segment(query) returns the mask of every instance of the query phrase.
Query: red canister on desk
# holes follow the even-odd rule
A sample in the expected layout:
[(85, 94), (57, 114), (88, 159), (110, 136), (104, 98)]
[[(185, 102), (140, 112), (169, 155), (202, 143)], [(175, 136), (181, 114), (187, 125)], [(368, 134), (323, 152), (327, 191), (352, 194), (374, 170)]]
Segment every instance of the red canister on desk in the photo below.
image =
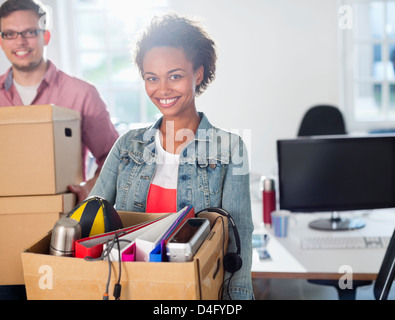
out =
[(263, 201), (263, 221), (265, 225), (270, 226), (272, 225), (271, 213), (276, 210), (276, 204), (275, 185), (274, 180), (269, 178), (262, 177), (262, 181)]

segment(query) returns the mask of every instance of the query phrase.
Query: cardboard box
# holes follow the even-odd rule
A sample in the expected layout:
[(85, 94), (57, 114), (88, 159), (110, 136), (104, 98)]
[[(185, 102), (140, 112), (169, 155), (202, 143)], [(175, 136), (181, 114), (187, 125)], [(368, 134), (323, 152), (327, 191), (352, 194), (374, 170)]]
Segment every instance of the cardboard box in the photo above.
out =
[[(212, 227), (211, 232), (194, 257), (192, 262), (177, 263), (171, 262), (121, 262), (121, 283), (122, 287), (121, 300), (213, 300), (218, 299), (218, 294), (223, 282), (223, 250), (227, 248), (227, 227), (223, 228), (223, 219), (218, 219)], [(28, 299), (35, 300), (101, 300), (105, 291), (109, 269), (109, 261), (87, 261), (83, 259), (68, 257), (56, 257), (48, 254), (51, 237), (51, 232), (22, 253), (23, 268)], [(128, 226), (152, 219), (159, 215), (151, 214), (124, 212), (119, 212), (124, 226)], [(111, 300), (114, 284), (118, 281), (119, 271), (119, 262), (111, 262), (112, 268), (109, 290)], [(218, 214), (214, 213), (204, 213), (213, 223)]]
[(0, 165), (0, 196), (14, 196), (58, 194), (67, 192), (67, 185), (78, 184), (82, 181), (81, 140), (80, 117), (79, 113), (73, 110), (52, 105), (39, 106), (5, 107), (0, 108), (0, 146), (1, 150)]
[(76, 202), (76, 198), (74, 194), (63, 194), (61, 195), (35, 196), (21, 197), (0, 197), (0, 285), (23, 285), (24, 281), (21, 254), (31, 243), (38, 240), (44, 234), (51, 230), (56, 222), (62, 214), (70, 212), (75, 206)]

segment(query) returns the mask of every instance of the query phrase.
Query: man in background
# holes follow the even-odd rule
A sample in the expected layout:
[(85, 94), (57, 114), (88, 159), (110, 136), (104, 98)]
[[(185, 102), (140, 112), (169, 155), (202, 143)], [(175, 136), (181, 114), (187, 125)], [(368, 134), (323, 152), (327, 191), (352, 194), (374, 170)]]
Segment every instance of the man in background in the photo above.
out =
[[(46, 28), (46, 22), (49, 16), (41, 2), (34, 0), (7, 0), (0, 6), (0, 45), (12, 67), (4, 75), (0, 76), (0, 107), (8, 106), (39, 105), (52, 104), (78, 111), (81, 116), (82, 164), (84, 182), (79, 185), (69, 186), (69, 190), (77, 195), (77, 201), (81, 202), (87, 197), (97, 178), (104, 162), (118, 135), (111, 121), (105, 104), (100, 97), (95, 87), (79, 79), (72, 77), (57, 69), (55, 65), (44, 57), (44, 49), (50, 42), (51, 34)], [(98, 167), (93, 178), (86, 181), (87, 162), (89, 150), (95, 159)]]

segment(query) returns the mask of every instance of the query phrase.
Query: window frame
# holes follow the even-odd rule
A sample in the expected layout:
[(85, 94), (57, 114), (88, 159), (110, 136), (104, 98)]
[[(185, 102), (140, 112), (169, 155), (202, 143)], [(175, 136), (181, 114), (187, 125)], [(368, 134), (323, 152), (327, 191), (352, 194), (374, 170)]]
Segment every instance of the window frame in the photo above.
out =
[[(358, 3), (380, 2), (387, 3), (389, 0), (343, 0), (339, 2), (339, 8), (346, 6), (351, 9), (351, 14), (352, 24), (351, 28), (338, 28), (340, 72), (339, 82), (340, 90), (339, 95), (340, 101), (340, 105), (345, 114), (347, 122), (348, 131), (357, 132), (361, 131), (365, 132), (369, 132), (373, 130), (395, 130), (395, 116), (388, 115), (390, 98), (389, 91), (390, 85), (395, 85), (395, 80), (389, 80), (385, 77), (381, 80), (371, 78), (367, 79), (358, 78), (357, 73), (357, 67), (358, 57), (356, 57), (358, 46), (365, 44), (371, 45), (378, 44), (382, 45), (381, 56), (381, 60), (385, 62), (389, 60), (389, 45), (395, 45), (395, 39), (389, 39), (384, 31), (382, 39), (365, 39), (361, 40), (356, 38), (357, 30), (357, 25), (355, 22), (358, 18), (355, 14), (355, 5)], [(361, 83), (376, 84), (381, 84), (382, 103), (381, 105), (383, 116), (381, 119), (357, 119), (355, 113), (357, 108), (355, 98), (357, 84)], [(384, 6), (383, 19), (383, 27), (385, 27), (387, 14), (386, 15), (387, 6)]]

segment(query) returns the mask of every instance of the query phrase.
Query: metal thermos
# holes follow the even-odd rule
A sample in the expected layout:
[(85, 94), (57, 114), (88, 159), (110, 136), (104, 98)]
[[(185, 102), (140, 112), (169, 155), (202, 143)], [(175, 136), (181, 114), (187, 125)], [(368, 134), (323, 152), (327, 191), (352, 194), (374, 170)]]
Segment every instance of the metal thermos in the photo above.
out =
[(50, 250), (50, 255), (73, 257), (75, 249), (74, 244), (75, 241), (81, 239), (81, 227), (78, 221), (70, 218), (62, 218), (57, 221), (52, 231)]
[(263, 178), (262, 184), (263, 198), (263, 221), (265, 225), (271, 226), (272, 222), (271, 213), (276, 210), (276, 202), (275, 187), (275, 183), (273, 179), (267, 178)]

